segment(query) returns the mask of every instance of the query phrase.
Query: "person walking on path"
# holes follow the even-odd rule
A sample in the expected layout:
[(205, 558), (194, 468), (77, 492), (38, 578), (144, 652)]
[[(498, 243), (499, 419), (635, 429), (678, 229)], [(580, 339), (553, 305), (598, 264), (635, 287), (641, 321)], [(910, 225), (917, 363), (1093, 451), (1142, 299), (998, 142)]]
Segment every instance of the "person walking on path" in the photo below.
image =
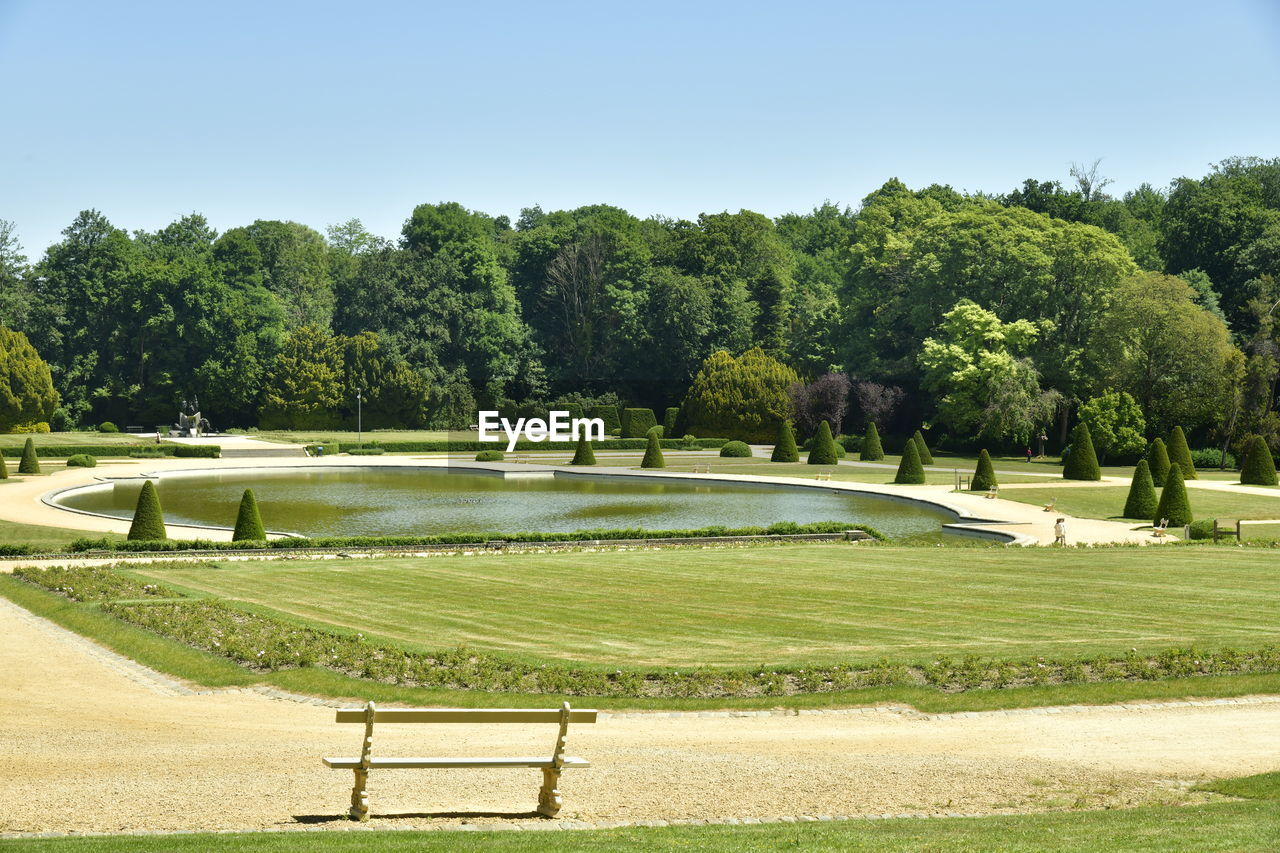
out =
[(1055, 539), (1053, 544), (1065, 547), (1067, 543), (1066, 538), (1067, 531), (1066, 529), (1065, 518), (1059, 517), (1056, 521), (1054, 528)]
[(1033, 453), (1031, 448), (1027, 447), (1025, 452), (1026, 458), (1027, 463), (1030, 464), (1032, 460)]

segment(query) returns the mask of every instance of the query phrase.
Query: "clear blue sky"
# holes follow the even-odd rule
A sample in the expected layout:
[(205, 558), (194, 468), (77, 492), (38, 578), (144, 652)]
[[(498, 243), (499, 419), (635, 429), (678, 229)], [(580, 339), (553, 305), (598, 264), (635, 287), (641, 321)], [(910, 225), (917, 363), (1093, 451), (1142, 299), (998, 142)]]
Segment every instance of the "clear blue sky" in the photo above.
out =
[(970, 190), (1006, 191), (1028, 177), (1066, 179), (1070, 163), (1100, 157), (1116, 191), (1206, 172), (1208, 164), (1232, 155), (1280, 156), (1280, 3), (1272, 0), (1061, 2), (606, 2), (173, 2), (0, 0), (0, 77), (6, 82), (0, 148), (0, 218), (14, 221), (28, 254), (37, 257), (82, 208), (98, 207), (120, 228), (152, 230), (191, 210), (204, 213), (220, 231), (261, 218), (293, 219), (318, 228), (356, 216), (376, 233), (393, 238), (416, 203), (449, 200), (514, 219), (524, 205), (555, 209), (605, 201), (642, 216), (751, 208), (772, 216), (830, 201), (853, 204), (893, 175), (916, 187), (937, 181)]

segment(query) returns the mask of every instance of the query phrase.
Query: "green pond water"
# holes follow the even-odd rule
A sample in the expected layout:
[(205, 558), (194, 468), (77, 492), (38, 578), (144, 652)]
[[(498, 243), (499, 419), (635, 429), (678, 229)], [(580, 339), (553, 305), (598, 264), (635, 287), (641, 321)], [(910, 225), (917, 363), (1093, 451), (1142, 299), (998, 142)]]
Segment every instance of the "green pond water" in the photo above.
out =
[[(244, 488), (254, 488), (266, 529), (311, 537), (328, 536), (426, 535), (459, 532), (556, 532), (608, 528), (676, 529), (680, 528), (765, 526), (782, 520), (800, 523), (827, 521), (868, 524), (893, 537), (935, 532), (952, 516), (923, 506), (870, 497), (851, 496), (824, 489), (618, 477), (499, 476), (449, 469), (353, 467), (349, 468), (240, 470), (163, 475), (157, 485), (167, 523), (232, 527)], [(125, 480), (61, 494), (55, 502), (68, 508), (131, 519), (142, 481)]]

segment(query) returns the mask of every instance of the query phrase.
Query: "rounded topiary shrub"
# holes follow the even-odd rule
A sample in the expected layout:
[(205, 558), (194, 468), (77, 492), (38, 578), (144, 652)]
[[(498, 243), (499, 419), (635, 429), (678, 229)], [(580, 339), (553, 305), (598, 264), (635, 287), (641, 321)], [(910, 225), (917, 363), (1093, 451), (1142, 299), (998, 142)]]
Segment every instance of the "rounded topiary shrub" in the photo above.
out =
[(1166, 448), (1170, 464), (1175, 464), (1179, 465), (1182, 475), (1186, 479), (1197, 479), (1194, 463), (1184, 432), (1180, 426), (1174, 426), (1166, 443)]
[(142, 486), (136, 506), (134, 515), (127, 539), (133, 541), (155, 541), (167, 539), (162, 510), (155, 485), (151, 480), (146, 480)]
[(970, 486), (970, 491), (985, 491), (999, 486), (990, 457), (986, 449), (981, 449), (974, 474)]
[(267, 537), (258, 506), (255, 495), (252, 489), (245, 489), (240, 503), (233, 534), (233, 541), (265, 541)]
[(570, 465), (578, 465), (587, 466), (596, 464), (596, 460), (591, 443), (586, 437), (585, 429), (580, 435), (575, 449), (575, 453)]
[(490, 462), (500, 462), (504, 460), (505, 456), (503, 451), (499, 450), (483, 450), (478, 452), (475, 457), (475, 461)]
[(1160, 498), (1156, 512), (1153, 516), (1153, 523), (1158, 524), (1166, 518), (1170, 526), (1179, 526), (1191, 523), (1193, 519), (1186, 489), (1180, 467), (1177, 463), (1171, 463)]
[(1249, 442), (1246, 449), (1244, 461), (1241, 468), (1240, 482), (1244, 484), (1268, 486), (1277, 486), (1277, 473), (1272, 454), (1265, 440), (1260, 436), (1254, 436)]
[(798, 462), (799, 456), (795, 440), (794, 431), (789, 421), (784, 420), (779, 423), (778, 435), (770, 458), (772, 462), (790, 463)]
[(720, 447), (719, 456), (723, 458), (749, 458), (752, 454), (750, 446), (743, 442), (739, 441), (730, 441)]
[(662, 439), (665, 431), (663, 425), (655, 425), (648, 430), (645, 435), (646, 439), (650, 436), (656, 436), (657, 438)]
[(1145, 456), (1149, 466), (1149, 471), (1155, 487), (1163, 487), (1170, 465), (1170, 460), (1167, 453), (1167, 449), (1162, 439), (1157, 437), (1152, 442)]
[(661, 448), (659, 439), (655, 436), (649, 436), (645, 453), (641, 463), (641, 468), (665, 468), (665, 460)]
[(924, 484), (926, 480), (923, 466), (920, 460), (918, 448), (914, 440), (907, 440), (894, 481), (897, 484)]
[(863, 440), (860, 456), (861, 461), (882, 461), (885, 457), (880, 437), (875, 422), (869, 422)]
[(113, 422), (105, 421), (98, 425), (98, 431), (101, 433), (118, 433), (119, 429)]
[(9, 476), (7, 467), (7, 463), (2, 452), (0, 452), (0, 479), (8, 479)]
[(920, 430), (916, 430), (912, 438), (916, 443), (922, 465), (930, 466), (934, 464), (934, 460), (922, 434)]
[(1090, 481), (1101, 481), (1101, 472), (1087, 424), (1080, 422), (1071, 433), (1070, 452), (1064, 464), (1063, 479)]
[(834, 441), (829, 424), (825, 419), (820, 423), (807, 460), (807, 464), (835, 465), (838, 461), (837, 446)]
[(1147, 459), (1143, 459), (1138, 462), (1134, 472), (1125, 506), (1122, 513), (1122, 517), (1139, 519), (1154, 518), (1158, 505), (1158, 498), (1150, 471), (1150, 467)]
[(40, 474), (41, 470), (33, 439), (27, 438), (24, 445), (18, 469), (18, 473), (31, 475)]
[(66, 467), (79, 467), (92, 468), (97, 466), (96, 458), (88, 454), (75, 454), (67, 458), (66, 463)]

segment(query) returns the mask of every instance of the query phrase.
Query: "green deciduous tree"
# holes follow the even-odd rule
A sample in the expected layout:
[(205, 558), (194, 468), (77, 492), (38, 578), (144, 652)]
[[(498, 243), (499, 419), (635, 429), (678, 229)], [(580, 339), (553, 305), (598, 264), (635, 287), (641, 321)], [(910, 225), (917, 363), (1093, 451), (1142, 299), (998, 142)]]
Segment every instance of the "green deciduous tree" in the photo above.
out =
[(258, 541), (267, 540), (266, 532), (261, 517), (255, 495), (252, 489), (245, 489), (240, 503), (232, 537), (234, 541)]
[(316, 326), (304, 326), (294, 331), (285, 342), (266, 378), (262, 394), (261, 425), (269, 429), (304, 429), (333, 428), (342, 424), (338, 409), (343, 403), (343, 355), (341, 342), (332, 335)]
[(1095, 448), (1104, 461), (1109, 454), (1121, 456), (1141, 453), (1146, 445), (1144, 434), (1146, 426), (1141, 410), (1131, 395), (1122, 391), (1107, 393), (1091, 398), (1080, 406), (1078, 413), (1080, 420), (1088, 425), (1091, 438)]
[(1122, 514), (1126, 518), (1144, 519), (1153, 518), (1158, 506), (1158, 500), (1147, 459), (1141, 459), (1135, 468), (1127, 498)]
[(142, 485), (127, 539), (141, 541), (159, 541), (167, 538), (160, 501), (153, 481), (148, 479)]

